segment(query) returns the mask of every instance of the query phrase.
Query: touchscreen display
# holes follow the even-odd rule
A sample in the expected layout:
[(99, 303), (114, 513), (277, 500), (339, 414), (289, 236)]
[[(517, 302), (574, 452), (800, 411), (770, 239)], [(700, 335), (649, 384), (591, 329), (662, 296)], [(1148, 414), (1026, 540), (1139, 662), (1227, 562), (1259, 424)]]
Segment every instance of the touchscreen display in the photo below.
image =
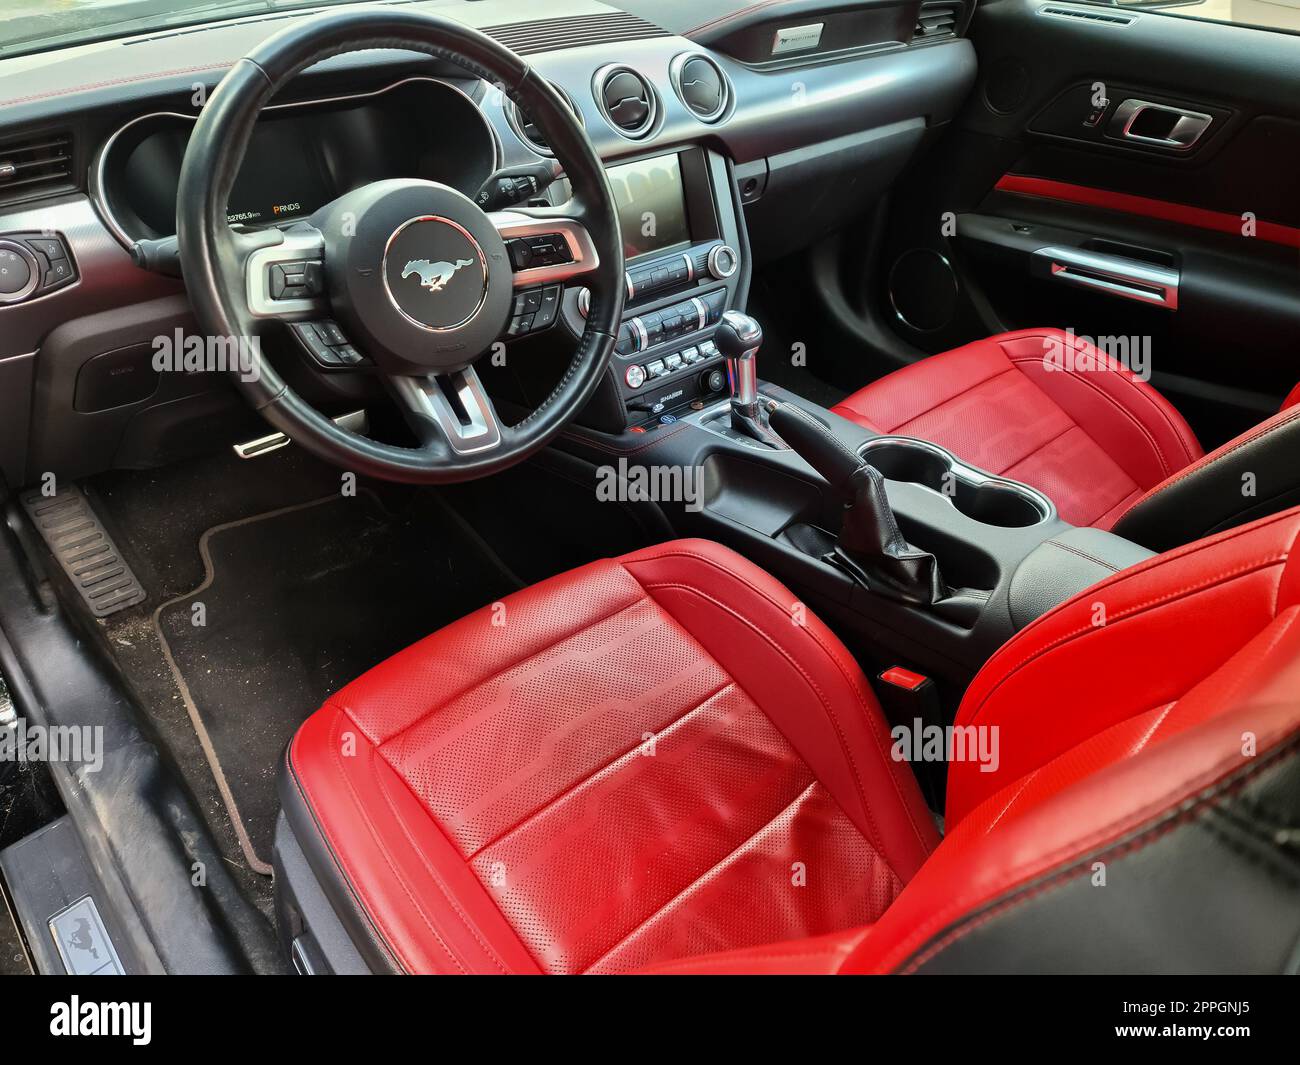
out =
[(662, 249), (689, 240), (685, 201), (679, 155), (673, 154), (611, 167), (607, 172), (616, 203), (624, 247), (624, 253), (627, 258)]

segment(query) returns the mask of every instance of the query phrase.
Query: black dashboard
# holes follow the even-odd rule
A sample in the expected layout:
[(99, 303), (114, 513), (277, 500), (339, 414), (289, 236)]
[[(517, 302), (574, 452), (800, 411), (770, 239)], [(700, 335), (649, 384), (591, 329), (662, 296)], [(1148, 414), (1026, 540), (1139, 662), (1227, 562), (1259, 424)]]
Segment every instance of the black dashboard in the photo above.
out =
[[(900, 172), (957, 112), (975, 80), (975, 54), (961, 32), (974, 4), (957, 0), (951, 33), (915, 36), (920, 0), (745, 5), (737, 0), (643, 0), (618, 8), (592, 0), (554, 0), (543, 13), (521, 0), (435, 0), (427, 6), (476, 26), (519, 52), (567, 98), (608, 167), (623, 226), (630, 298), (608, 387), (585, 419), (607, 432), (645, 425), (720, 387), (708, 341), (722, 307), (744, 305), (752, 267), (808, 246), (872, 206)], [(288, 13), (100, 43), (0, 63), (0, 162), (20, 158), (37, 178), (20, 189), (0, 184), (0, 234), (52, 234), (65, 248), (68, 276), (57, 285), (0, 305), (0, 469), (13, 484), (27, 483), (40, 470), (76, 478), (110, 466), (147, 466), (256, 425), (224, 382), (207, 375), (155, 375), (146, 358), (153, 337), (194, 328), (181, 281), (133, 265), (132, 244), (174, 234), (176, 183), (190, 129), (201, 105), (236, 59), (275, 30)], [(546, 163), (550, 151), (532, 122), (492, 86), (451, 64), (401, 51), (371, 50), (335, 57), (304, 72), (264, 113), (228, 207), (232, 221), (248, 226), (289, 225), (350, 188), (387, 177), (424, 177), (471, 195), (494, 170)], [(503, 341), (526, 353), (500, 386), (523, 393), (539, 390), (582, 326), (582, 289), (545, 285), (522, 295)], [(314, 400), (339, 410), (361, 405), (337, 375)], [(561, 178), (544, 193), (545, 202), (562, 203), (567, 185)]]

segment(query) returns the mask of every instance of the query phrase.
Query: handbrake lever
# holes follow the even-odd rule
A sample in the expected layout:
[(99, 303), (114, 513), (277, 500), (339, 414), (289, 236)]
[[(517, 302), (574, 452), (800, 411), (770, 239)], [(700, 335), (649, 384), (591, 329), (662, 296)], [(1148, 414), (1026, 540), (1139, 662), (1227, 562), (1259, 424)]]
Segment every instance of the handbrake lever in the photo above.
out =
[(770, 412), (770, 426), (823, 477), (845, 504), (842, 528), (829, 558), (869, 590), (908, 604), (931, 608), (956, 620), (974, 623), (985, 602), (977, 593), (950, 589), (943, 579), (936, 556), (910, 544), (902, 534), (887, 495), (882, 473), (867, 463), (811, 415), (794, 404), (780, 402)]

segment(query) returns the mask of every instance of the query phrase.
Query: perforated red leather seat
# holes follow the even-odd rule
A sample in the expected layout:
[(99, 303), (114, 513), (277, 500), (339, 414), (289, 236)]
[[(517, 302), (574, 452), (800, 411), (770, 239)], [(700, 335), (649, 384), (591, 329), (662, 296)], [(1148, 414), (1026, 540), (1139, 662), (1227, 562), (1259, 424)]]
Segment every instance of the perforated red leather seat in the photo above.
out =
[[(1226, 880), (1220, 835), (1198, 830), (1204, 812), (1249, 799), (1295, 770), (1300, 721), (1300, 566), (1292, 560), (1300, 518), (1295, 510), (1148, 561), (1099, 585), (1029, 626), (994, 657), (968, 690), (957, 723), (998, 728), (998, 765), (952, 764), (943, 842), (905, 764), (893, 758), (887, 726), (862, 672), (842, 644), (777, 581), (728, 549), (703, 541), (676, 541), (565, 573), (469, 616), (395, 656), (341, 691), (305, 723), (288, 750), (283, 790), (286, 819), (371, 968), (411, 972), (872, 971), (1062, 966), (1182, 968), (1282, 967), (1300, 919), (1269, 872), (1266, 842)], [(1110, 865), (1105, 901), (1088, 887), (1096, 859)], [(1139, 869), (1158, 853), (1169, 880)], [(1084, 944), (1063, 952), (1060, 940), (1073, 934)], [(1027, 921), (1034, 935), (1007, 934)]]
[[(1300, 386), (1288, 396), (1280, 412), (1206, 456), (1183, 417), (1158, 391), (1087, 341), (1055, 329), (1031, 329), (997, 335), (927, 358), (884, 377), (842, 400), (833, 411), (878, 433), (913, 436), (938, 443), (977, 467), (1027, 483), (1045, 492), (1070, 524), (1109, 529), (1158, 551), (1300, 503), (1300, 464), (1293, 460), (1300, 446)], [(1241, 475), (1248, 472), (1261, 481), (1252, 494), (1242, 493)]]

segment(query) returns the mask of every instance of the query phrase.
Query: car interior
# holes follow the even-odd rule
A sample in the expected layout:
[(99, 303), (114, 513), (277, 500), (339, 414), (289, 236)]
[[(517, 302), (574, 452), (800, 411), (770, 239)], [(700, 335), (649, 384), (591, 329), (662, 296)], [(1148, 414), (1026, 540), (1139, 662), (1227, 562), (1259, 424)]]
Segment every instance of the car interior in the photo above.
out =
[(87, 5), (18, 0), (0, 45), (0, 864), (3, 971), (86, 974), (532, 974), (1295, 973), (1300, 969), (1300, 30), (1286, 4), (1030, 0), (487, 0)]

